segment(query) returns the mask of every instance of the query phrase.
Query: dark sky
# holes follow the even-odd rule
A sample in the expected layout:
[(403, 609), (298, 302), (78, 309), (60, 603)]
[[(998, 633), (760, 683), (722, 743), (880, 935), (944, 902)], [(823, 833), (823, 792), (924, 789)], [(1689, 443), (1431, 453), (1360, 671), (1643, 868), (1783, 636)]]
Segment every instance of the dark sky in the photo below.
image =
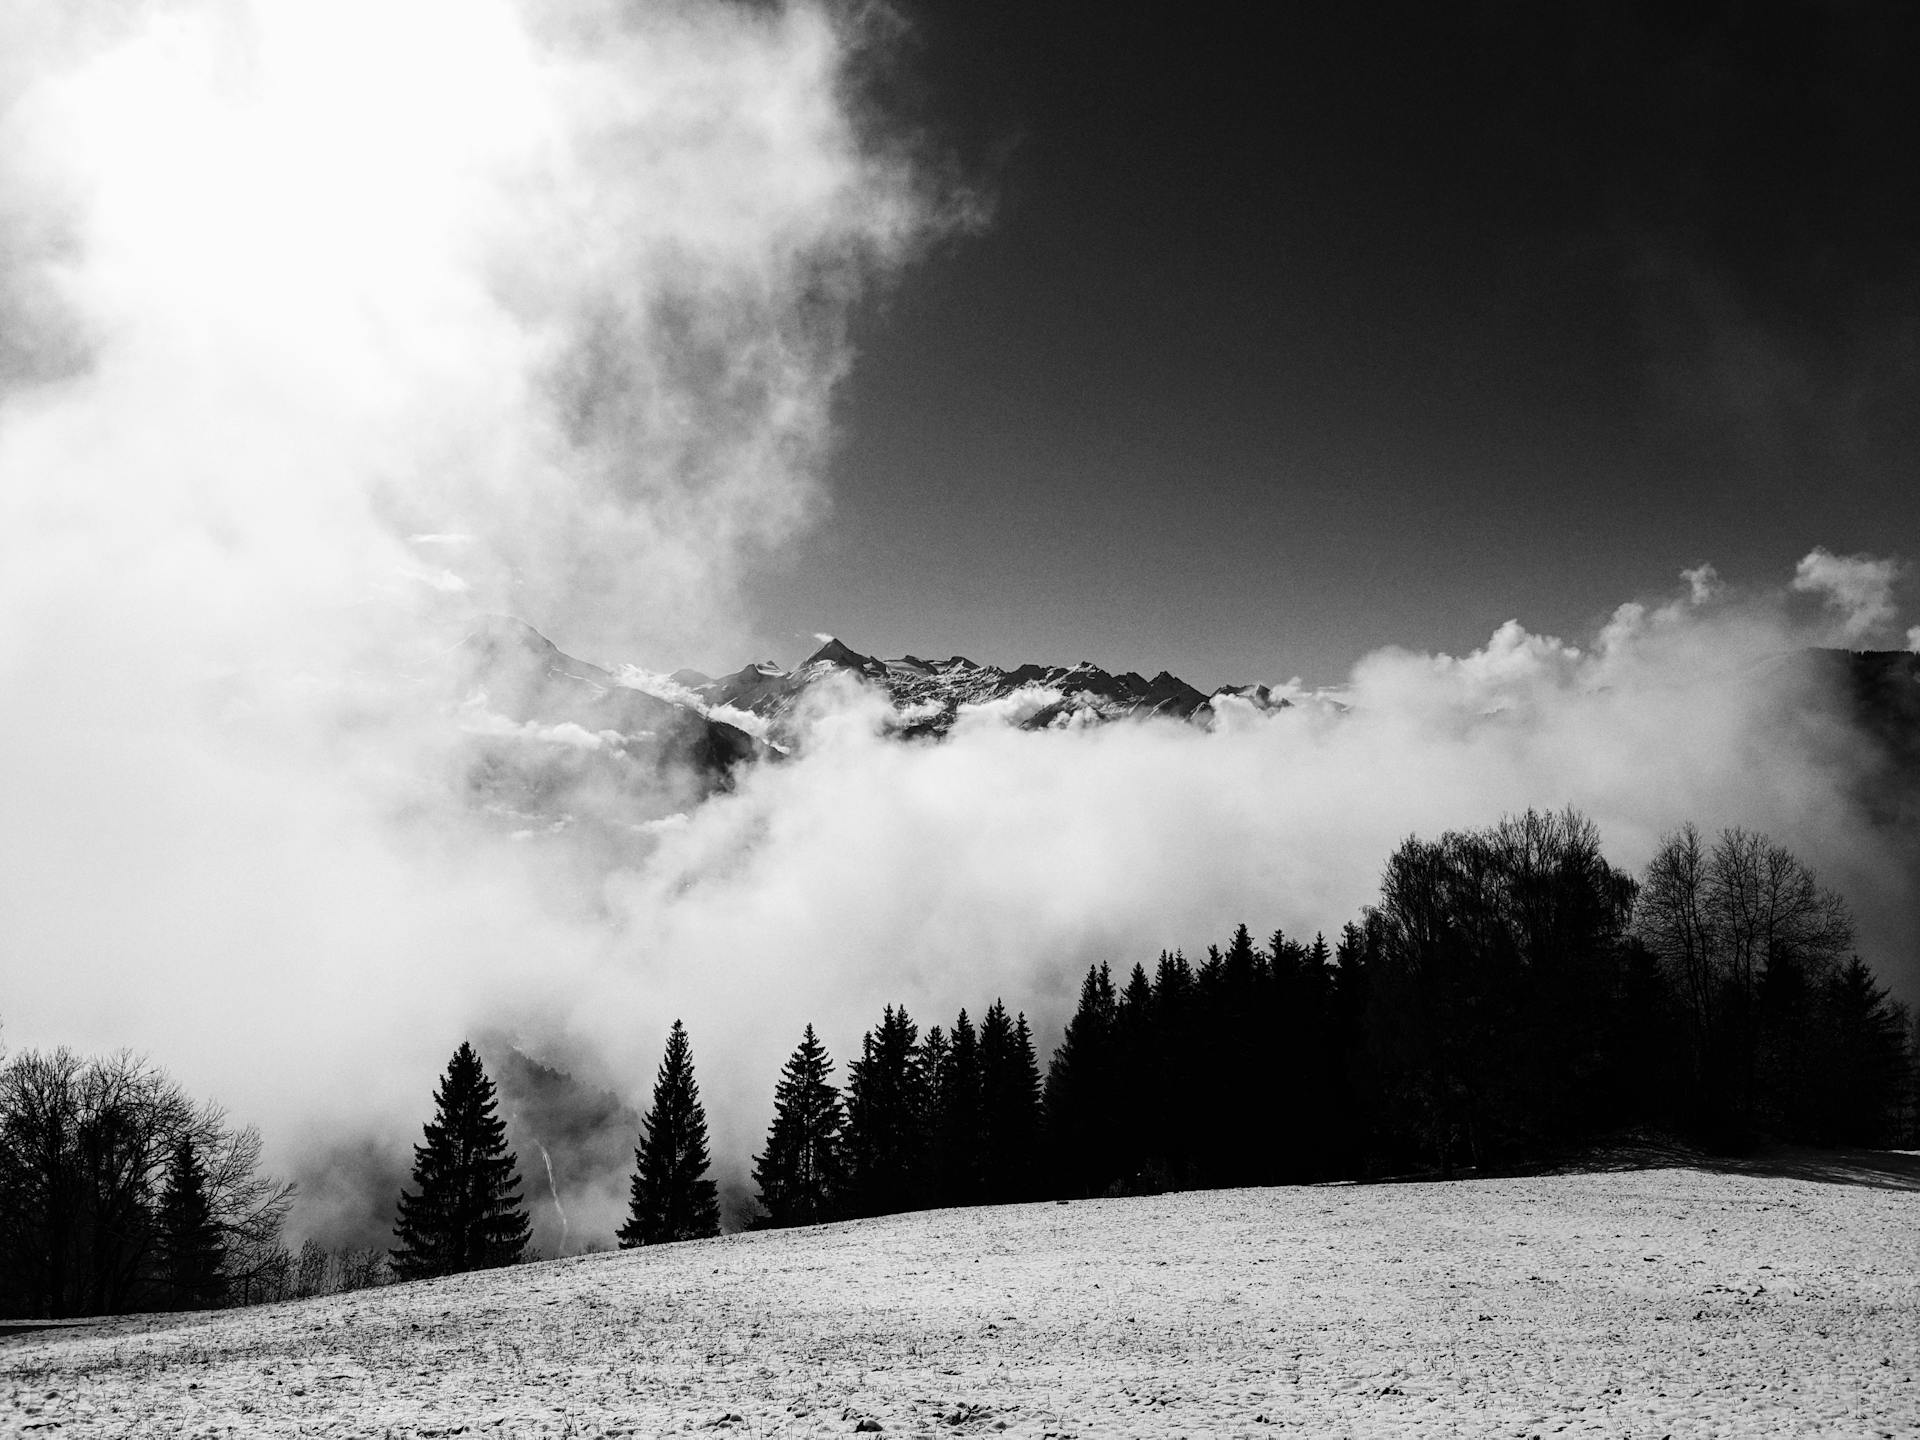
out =
[(874, 104), (991, 202), (985, 225), (941, 243), (863, 314), (832, 475), (833, 514), (763, 579), (757, 598), (769, 635), (828, 629), (867, 651), (1172, 670), (1203, 686), (1262, 678), (1335, 682), (1361, 653), (1386, 642), (1461, 652), (1505, 620), (1581, 637), (1618, 601), (1675, 587), (1680, 568), (1710, 559), (1732, 580), (1779, 584), (1812, 546), (1920, 558), (1920, 7), (1872, 4), (1382, 4), (1202, 6), (1129, 0), (900, 0), (911, 29), (873, 85)]

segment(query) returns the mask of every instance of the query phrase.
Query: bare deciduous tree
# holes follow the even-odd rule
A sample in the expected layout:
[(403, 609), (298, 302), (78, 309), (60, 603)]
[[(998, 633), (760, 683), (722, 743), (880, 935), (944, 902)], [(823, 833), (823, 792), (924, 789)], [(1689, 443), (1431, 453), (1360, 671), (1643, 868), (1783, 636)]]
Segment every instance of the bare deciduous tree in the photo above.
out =
[(218, 1105), (196, 1103), (163, 1072), (128, 1052), (90, 1060), (64, 1048), (48, 1053), (27, 1051), (0, 1068), (0, 1270), (10, 1308), (32, 1314), (116, 1313), (144, 1303), (168, 1304), (160, 1282), (156, 1207), (168, 1167), (182, 1146), (190, 1144), (204, 1169), (209, 1207), (233, 1256), (280, 1229), (293, 1188), (257, 1174), (262, 1142), (253, 1128), (232, 1129)]
[(1694, 1071), (1708, 1106), (1731, 1106), (1747, 1117), (1753, 1112), (1764, 986), (1796, 990), (1829, 983), (1849, 956), (1855, 933), (1845, 901), (1819, 884), (1813, 872), (1786, 849), (1758, 833), (1736, 828), (1723, 831), (1709, 852), (1691, 823), (1666, 837), (1646, 871), (1636, 917), (1636, 934), (1661, 961), (1686, 1013), (1692, 1042)]

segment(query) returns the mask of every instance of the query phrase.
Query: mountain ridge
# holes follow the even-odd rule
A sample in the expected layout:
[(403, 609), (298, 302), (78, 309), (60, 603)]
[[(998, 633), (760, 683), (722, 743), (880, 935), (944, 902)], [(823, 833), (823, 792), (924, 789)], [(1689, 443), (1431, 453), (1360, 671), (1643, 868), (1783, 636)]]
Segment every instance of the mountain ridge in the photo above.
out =
[[(632, 667), (609, 668), (570, 656), (524, 620), (495, 614), (480, 619), (455, 649), (456, 688), (465, 706), (525, 732), (577, 726), (576, 740), (600, 739), (626, 770), (691, 773), (702, 791), (729, 786), (733, 770), (747, 762), (793, 752), (805, 744), (810, 698), (824, 685), (852, 683), (876, 692), (890, 709), (886, 732), (903, 740), (938, 740), (969, 713), (996, 709), (1002, 722), (1027, 731), (1159, 718), (1210, 728), (1227, 700), (1263, 711), (1287, 710), (1297, 702), (1265, 685), (1221, 686), (1208, 695), (1163, 668), (1149, 680), (1133, 670), (1115, 674), (1085, 659), (1068, 666), (1027, 662), (1010, 669), (956, 655), (935, 661), (910, 654), (889, 660), (856, 650), (831, 636), (791, 670), (763, 659), (717, 678), (687, 667), (662, 675)], [(1879, 751), (1893, 776), (1920, 776), (1920, 653), (1812, 648), (1782, 653), (1770, 665), (1789, 667), (1839, 702), (1859, 734)]]
[[(594, 664), (564, 652), (531, 625), (510, 616), (481, 617), (447, 654), (446, 694), (461, 732), (460, 785), (478, 815), (516, 835), (588, 832), (616, 851), (645, 844), (649, 827), (734, 787), (746, 769), (804, 751), (814, 717), (842, 701), (822, 687), (859, 686), (884, 703), (880, 729), (896, 742), (938, 744), (970, 714), (1020, 730), (1072, 729), (1151, 720), (1210, 730), (1228, 707), (1278, 713), (1297, 702), (1264, 686), (1223, 686), (1209, 696), (1164, 670), (1149, 679), (1131, 671), (1113, 674), (1086, 660), (1066, 666), (1029, 663), (1008, 669), (962, 657), (881, 659), (829, 637), (791, 671), (764, 659), (717, 678), (686, 668), (668, 674)], [(1779, 654), (1766, 668), (1795, 675), (1816, 716), (1830, 707), (1847, 722), (1842, 731), (1817, 722), (1802, 727), (1800, 744), (1853, 775), (1848, 788), (1871, 821), (1906, 836), (1920, 828), (1920, 653), (1807, 649)], [(1321, 697), (1332, 710), (1348, 708), (1338, 699)]]
[(1069, 666), (1026, 663), (1010, 670), (957, 655), (931, 661), (911, 654), (889, 660), (856, 651), (836, 637), (829, 637), (791, 672), (761, 661), (715, 679), (690, 671), (677, 671), (669, 678), (684, 685), (710, 707), (749, 713), (769, 722), (770, 729), (790, 732), (795, 711), (808, 691), (832, 676), (845, 675), (880, 689), (904, 720), (896, 728), (905, 738), (936, 737), (948, 733), (963, 711), (1027, 695), (1039, 702), (1016, 722), (1020, 728), (1035, 729), (1153, 716), (1205, 723), (1220, 697), (1232, 695), (1267, 710), (1292, 704), (1266, 686), (1223, 686), (1209, 695), (1164, 669), (1149, 680), (1130, 670), (1116, 675), (1085, 659)]

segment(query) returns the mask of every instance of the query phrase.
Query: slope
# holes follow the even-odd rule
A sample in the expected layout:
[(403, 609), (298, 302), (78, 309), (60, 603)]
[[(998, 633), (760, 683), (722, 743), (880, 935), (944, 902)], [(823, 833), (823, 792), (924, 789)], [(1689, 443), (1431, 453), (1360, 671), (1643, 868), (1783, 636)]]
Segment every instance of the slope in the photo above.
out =
[(1920, 1433), (1920, 1279), (1914, 1260), (1920, 1193), (1911, 1189), (1669, 1169), (1447, 1184), (1262, 1190), (922, 1214), (573, 1259), (240, 1313), (145, 1318), (12, 1340), (0, 1348), (0, 1434), (378, 1434), (655, 1435), (692, 1430), (738, 1435), (1003, 1434), (1010, 1436), (1707, 1434)]

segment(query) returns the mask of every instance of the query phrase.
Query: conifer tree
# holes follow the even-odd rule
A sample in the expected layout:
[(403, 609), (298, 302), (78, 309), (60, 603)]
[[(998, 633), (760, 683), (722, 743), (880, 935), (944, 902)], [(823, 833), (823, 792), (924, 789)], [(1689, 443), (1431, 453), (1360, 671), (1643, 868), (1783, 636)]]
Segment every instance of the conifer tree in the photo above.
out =
[(417, 1194), (402, 1190), (395, 1234), (400, 1243), (391, 1250), (393, 1269), (400, 1279), (424, 1278), (516, 1263), (523, 1253), (531, 1227), (521, 1197), (516, 1155), (506, 1148), (505, 1122), (498, 1117), (496, 1089), (469, 1043), (461, 1042), (435, 1094), (436, 1116), (425, 1127), (425, 1144), (416, 1146), (412, 1182)]
[(997, 999), (985, 1014), (979, 1033), (981, 1101), (981, 1162), (983, 1198), (994, 1204), (1030, 1199), (1037, 1192), (1035, 1169), (1040, 1120), (1040, 1086), (1036, 1057), (1024, 1015), (1016, 1023), (1010, 1020), (1003, 1004)]
[(962, 1009), (946, 1042), (944, 1059), (936, 1075), (928, 1077), (934, 1116), (931, 1132), (934, 1150), (933, 1203), (944, 1205), (973, 1205), (983, 1199), (983, 1097), (979, 1038), (966, 1011)]
[(225, 1258), (225, 1241), (208, 1196), (206, 1173), (193, 1139), (182, 1138), (170, 1159), (158, 1211), (158, 1244), (161, 1275), (175, 1308), (203, 1308), (217, 1303), (223, 1291), (222, 1265)]
[(709, 1164), (707, 1124), (694, 1075), (689, 1042), (683, 1023), (674, 1021), (656, 1079), (651, 1109), (643, 1119), (631, 1190), (629, 1218), (617, 1233), (621, 1248), (709, 1237), (720, 1233), (716, 1183), (705, 1177)]
[(1043, 1109), (1044, 1089), (1031, 1028), (1023, 1011), (1016, 1014), (1014, 1055), (1020, 1100), (1025, 1112), (1025, 1120), (1037, 1142), (1043, 1126)]
[(1206, 1043), (1198, 1024), (1195, 975), (1183, 952), (1161, 952), (1152, 985), (1153, 1004), (1152, 1023), (1155, 1078), (1141, 1122), (1150, 1136), (1149, 1146), (1164, 1169), (1166, 1183), (1175, 1186), (1191, 1185), (1200, 1171), (1195, 1117), (1204, 1093), (1199, 1087), (1200, 1058)]
[(1899, 1114), (1907, 1059), (1905, 1053), (1906, 1015), (1876, 980), (1871, 970), (1857, 955), (1828, 980), (1823, 1007), (1826, 1021), (1816, 1098), (1818, 1109), (1814, 1136), (1822, 1143), (1879, 1146), (1899, 1137)]
[(926, 1090), (917, 1027), (904, 1009), (886, 1006), (880, 1026), (863, 1037), (861, 1058), (850, 1065), (847, 1101), (846, 1149), (851, 1213), (870, 1215), (894, 1213), (910, 1208), (918, 1197), (925, 1149)]
[(1104, 963), (1089, 968), (1082, 987), (1079, 1004), (1049, 1067), (1045, 1089), (1046, 1130), (1058, 1180), (1067, 1194), (1100, 1194), (1121, 1175), (1123, 1163), (1118, 1153), (1120, 1116), (1117, 1089), (1117, 1003), (1109, 967)]
[(1151, 985), (1143, 965), (1135, 963), (1117, 1002), (1115, 1037), (1116, 1102), (1127, 1121), (1116, 1131), (1122, 1147), (1118, 1158), (1124, 1174), (1141, 1177), (1141, 1183), (1150, 1190), (1165, 1189), (1167, 1166), (1157, 1151), (1149, 1121), (1151, 1107), (1164, 1082), (1157, 1062)]
[(835, 1218), (844, 1186), (841, 1128), (844, 1116), (839, 1091), (828, 1080), (834, 1067), (809, 1023), (798, 1046), (784, 1068), (775, 1093), (775, 1114), (768, 1133), (765, 1153), (754, 1158), (753, 1176), (759, 1188), (759, 1200), (773, 1226), (814, 1224)]
[(940, 1117), (943, 1089), (946, 1079), (952, 1046), (949, 1037), (940, 1025), (935, 1024), (926, 1031), (919, 1042), (917, 1056), (918, 1082), (917, 1090), (923, 1105), (923, 1133), (930, 1136), (937, 1127)]

